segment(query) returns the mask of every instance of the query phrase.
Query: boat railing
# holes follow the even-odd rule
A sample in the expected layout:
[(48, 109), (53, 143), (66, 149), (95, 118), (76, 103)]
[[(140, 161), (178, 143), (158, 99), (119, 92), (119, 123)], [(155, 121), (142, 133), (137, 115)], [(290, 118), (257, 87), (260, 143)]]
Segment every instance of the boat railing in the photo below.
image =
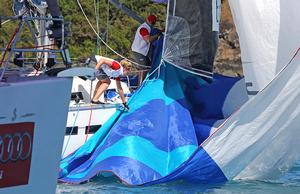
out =
[[(27, 64), (33, 64), (25, 61), (32, 60), (32, 56), (27, 58), (23, 55), (26, 53), (30, 53), (35, 54), (36, 58), (36, 63), (40, 63), (36, 66), (34, 65), (35, 70), (40, 70), (43, 68), (48, 69), (57, 63), (55, 62), (52, 56), (56, 53), (60, 53), (62, 61), (66, 66), (71, 66), (71, 60), (68, 51), (66, 43), (66, 38), (69, 32), (68, 27), (69, 27), (68, 23), (65, 23), (63, 18), (41, 17), (35, 17), (27, 15), (21, 16), (0, 16), (0, 21), (10, 20), (11, 21), (17, 21), (18, 24), (7, 45), (4, 44), (5, 48), (0, 48), (1, 54), (0, 62), (1, 74), (0, 80), (2, 80), (5, 70), (8, 66), (8, 64), (14, 64), (20, 67), (22, 67)], [(28, 32), (31, 36), (33, 41), (32, 46), (24, 48), (25, 47), (20, 47), (17, 43), (22, 41), (21, 33), (23, 32), (27, 33), (26, 26), (28, 27)], [(51, 25), (55, 21), (61, 22), (61, 27), (56, 29), (51, 29)], [(13, 55), (15, 56), (12, 61)], [(2, 28), (4, 26), (0, 26)]]

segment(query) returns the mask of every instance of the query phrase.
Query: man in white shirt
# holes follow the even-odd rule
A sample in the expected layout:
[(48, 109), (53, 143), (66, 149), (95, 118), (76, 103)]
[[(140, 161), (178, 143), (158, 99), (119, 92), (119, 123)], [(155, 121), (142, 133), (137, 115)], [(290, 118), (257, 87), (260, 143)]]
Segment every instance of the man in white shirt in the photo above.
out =
[[(157, 20), (156, 16), (154, 15), (149, 15), (144, 23), (139, 26), (136, 32), (134, 40), (131, 48), (132, 50), (132, 57), (134, 61), (138, 64), (142, 66), (144, 66), (144, 68), (139, 68), (143, 70), (144, 70), (146, 65), (147, 66), (151, 67), (150, 53), (151, 43), (156, 40), (158, 39), (161, 34), (161, 30), (160, 32), (152, 36), (150, 35), (151, 29), (155, 24)], [(143, 71), (139, 73), (139, 84), (140, 86), (145, 77), (148, 71)]]
[(144, 66), (150, 66), (151, 62), (149, 58), (149, 53), (150, 47), (152, 42), (158, 39), (161, 34), (161, 32), (158, 33), (152, 36), (150, 35), (151, 29), (155, 24), (157, 20), (156, 16), (154, 15), (149, 15), (144, 23), (139, 26), (136, 32), (134, 40), (131, 48), (132, 50), (133, 60), (137, 63)]

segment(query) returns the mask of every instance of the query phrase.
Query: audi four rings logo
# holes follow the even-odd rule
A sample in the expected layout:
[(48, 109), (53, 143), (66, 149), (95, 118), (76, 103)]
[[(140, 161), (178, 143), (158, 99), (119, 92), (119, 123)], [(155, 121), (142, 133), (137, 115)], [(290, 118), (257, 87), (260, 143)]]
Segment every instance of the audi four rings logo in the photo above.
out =
[(10, 161), (13, 162), (19, 161), (19, 160), (23, 161), (29, 158), (31, 154), (32, 148), (32, 137), (28, 132), (24, 132), (24, 133), (5, 134), (1, 134), (0, 137), (0, 163), (6, 163)]

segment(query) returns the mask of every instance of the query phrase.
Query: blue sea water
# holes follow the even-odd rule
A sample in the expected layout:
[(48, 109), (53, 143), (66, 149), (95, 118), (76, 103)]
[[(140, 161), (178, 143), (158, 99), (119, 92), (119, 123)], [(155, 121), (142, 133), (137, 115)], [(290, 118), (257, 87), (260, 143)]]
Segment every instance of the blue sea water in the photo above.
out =
[(279, 179), (274, 181), (241, 181), (239, 182), (233, 181), (222, 184), (216, 185), (209, 185), (193, 184), (182, 181), (179, 181), (163, 184), (145, 187), (129, 187), (124, 185), (116, 178), (111, 177), (109, 178), (98, 177), (93, 179), (89, 182), (84, 184), (74, 185), (62, 184), (58, 184), (57, 190), (56, 194), (120, 194), (118, 193), (127, 194), (145, 194), (149, 193), (180, 194), (206, 193), (219, 194), (232, 194), (230, 193), (239, 194), (241, 193), (246, 194), (300, 194), (300, 162), (298, 162), (292, 169)]

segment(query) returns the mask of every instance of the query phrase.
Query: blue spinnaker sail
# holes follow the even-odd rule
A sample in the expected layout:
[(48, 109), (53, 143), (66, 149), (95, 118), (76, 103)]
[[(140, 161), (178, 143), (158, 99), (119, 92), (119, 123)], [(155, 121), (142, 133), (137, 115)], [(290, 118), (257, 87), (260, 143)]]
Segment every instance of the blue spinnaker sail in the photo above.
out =
[(225, 114), (223, 108), (227, 95), (239, 79), (216, 75), (213, 82), (209, 83), (200, 77), (181, 70), (167, 63), (160, 63), (160, 60), (156, 60), (155, 69), (143, 86), (129, 100), (130, 112), (119, 110), (112, 116), (88, 142), (61, 162), (60, 181), (74, 183), (79, 183), (87, 180), (102, 172), (111, 172), (127, 184), (134, 185), (152, 184), (179, 179), (186, 179), (190, 181), (205, 182), (224, 182), (226, 178), (218, 166), (200, 145), (210, 135), (215, 124), (220, 120), (224, 119)]
[[(61, 162), (60, 180), (65, 182), (78, 183), (85, 181), (102, 172), (111, 172), (127, 184), (134, 185), (154, 184), (179, 179), (200, 182), (222, 182), (227, 180), (226, 176), (212, 157), (205, 150), (201, 145), (229, 115), (248, 99), (235, 96), (242, 96), (243, 82), (240, 78), (234, 78), (217, 75), (213, 76), (212, 67), (217, 46), (217, 32), (213, 30), (213, 10), (215, 9), (211, 0), (194, 1), (179, 0), (170, 2), (165, 40), (161, 39), (153, 45), (152, 52), (153, 56), (152, 65), (148, 78), (134, 95), (129, 100), (130, 112), (117, 111), (88, 142)], [(165, 44), (162, 52), (162, 45), (163, 40)]]
[[(117, 111), (88, 142), (61, 162), (60, 180), (65, 182), (78, 183), (85, 181), (102, 172), (109, 172), (117, 176), (124, 182), (131, 185), (146, 185), (166, 182), (181, 179), (201, 183), (213, 183), (236, 179), (268, 180), (277, 177), (289, 169), (300, 157), (299, 148), (300, 92), (300, 49), (294, 54), (286, 56), (289, 60), (279, 65), (285, 66), (267, 86), (248, 101), (244, 80), (212, 74), (212, 67), (216, 44), (216, 34), (211, 25), (215, 22), (209, 17), (218, 12), (214, 8), (218, 8), (218, 0), (203, 0), (199, 1), (191, 0), (169, 0), (169, 11), (164, 49), (157, 53), (148, 79), (139, 90), (131, 98), (129, 104), (130, 112)], [(276, 0), (276, 9), (271, 10), (278, 13), (283, 24), (289, 27), (292, 23), (287, 19), (291, 9), (287, 6), (282, 6), (282, 1)], [(270, 9), (269, 3), (258, 2), (254, 3), (249, 13), (255, 10), (263, 14)], [(298, 13), (299, 2), (295, 0), (294, 5), (294, 13)], [(290, 29), (280, 27), (271, 20), (263, 23), (277, 25), (276, 29)], [(231, 4), (239, 7), (244, 1), (232, 1)], [(194, 24), (202, 20), (197, 18), (203, 18), (204, 23)], [(199, 14), (191, 14), (191, 10)], [(272, 52), (271, 56), (278, 56)], [(215, 7), (210, 3), (216, 3)], [(196, 76), (195, 72), (202, 76)], [(243, 7), (248, 8), (244, 3)]]
[[(240, 109), (230, 116), (245, 100), (239, 100), (238, 96), (246, 95), (245, 83), (240, 79), (215, 75), (211, 84), (200, 78), (183, 71), (167, 63), (162, 63), (159, 71), (154, 71), (153, 77), (132, 97), (129, 103), (131, 110), (127, 112), (118, 111), (88, 142), (72, 154), (63, 160), (60, 166), (60, 181), (75, 183), (83, 182), (103, 172), (110, 172), (117, 176), (125, 183), (132, 185), (147, 185), (161, 183), (181, 179), (199, 183), (214, 183), (235, 179), (270, 179), (278, 176), (290, 168), (293, 163), (299, 159), (298, 145), (300, 133), (299, 129), (300, 107), (298, 100), (300, 95), (299, 86), (300, 72), (300, 53), (298, 53), (291, 62), (268, 86), (255, 97), (245, 103)], [(244, 87), (243, 91), (238, 85), (241, 83)], [(228, 118), (224, 123), (223, 118)]]

